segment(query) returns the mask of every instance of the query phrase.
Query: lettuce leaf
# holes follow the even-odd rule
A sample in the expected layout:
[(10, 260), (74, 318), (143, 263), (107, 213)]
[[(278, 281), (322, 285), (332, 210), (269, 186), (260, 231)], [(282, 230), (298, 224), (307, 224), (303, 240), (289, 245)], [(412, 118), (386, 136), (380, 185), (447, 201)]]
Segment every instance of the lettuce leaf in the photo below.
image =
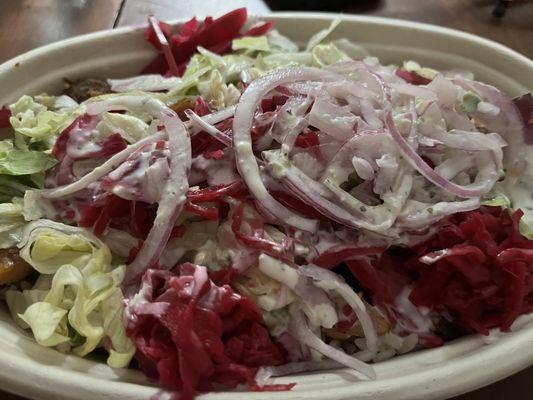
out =
[(50, 347), (69, 341), (67, 323), (65, 317), (67, 310), (58, 307), (46, 302), (38, 302), (30, 305), (26, 310), (24, 314), (18, 316), (31, 328), (36, 340), (41, 346)]
[(102, 121), (98, 126), (100, 132), (102, 132), (110, 134), (118, 132), (127, 142), (134, 143), (147, 136), (149, 132), (149, 125), (141, 119), (132, 115), (115, 113), (107, 113), (109, 112), (103, 114)]
[(232, 50), (236, 51), (243, 50), (248, 52), (261, 51), (266, 52), (270, 51), (269, 43), (267, 37), (268, 36), (247, 36), (232, 40)]
[(122, 323), (123, 305), (123, 297), (120, 287), (125, 271), (125, 266), (113, 267), (111, 252), (105, 244), (86, 230), (46, 220), (37, 220), (29, 223), (24, 229), (23, 236), (19, 244), (21, 257), (42, 274), (32, 289), (21, 291), (10, 290), (6, 294), (7, 303), (12, 314), (17, 313), (21, 327), (31, 329), (37, 342), (41, 345), (76, 354), (83, 357), (99, 347), (103, 346), (104, 339), (108, 338), (108, 364), (116, 368), (128, 366), (135, 350), (134, 345), (127, 337)]
[(268, 43), (271, 51), (276, 52), (286, 52), (290, 53), (299, 51), (298, 45), (291, 40), (274, 29), (268, 32), (266, 36), (267, 36)]
[(313, 65), (319, 67), (324, 67), (338, 62), (347, 61), (351, 61), (352, 59), (340, 50), (332, 43), (325, 45), (317, 45), (311, 50)]
[(9, 151), (0, 151), (0, 174), (11, 175), (29, 175), (48, 170), (56, 164), (56, 159), (52, 156), (42, 151), (22, 150), (13, 149)]
[(481, 205), (492, 206), (498, 207), (509, 208), (511, 207), (511, 203), (510, 199), (506, 196), (502, 194), (497, 194), (496, 196), (490, 199), (483, 200), (481, 201)]
[(27, 150), (29, 144), (37, 142), (44, 144), (45, 149), (51, 149), (55, 141), (56, 136), (74, 120), (75, 118), (83, 113), (83, 107), (78, 107), (78, 104), (68, 96), (61, 96), (57, 97), (45, 95), (31, 97), (31, 96), (24, 95), (16, 102), (9, 106), (11, 113), (10, 122), (15, 132), (15, 145), (21, 150)]
[(10, 248), (16, 246), (21, 239), (23, 233), (23, 229), (27, 222), (25, 220), (23, 215), (24, 209), (23, 200), (19, 198), (14, 198), (12, 203), (0, 203), (0, 248)]
[(337, 27), (341, 22), (342, 21), (338, 18), (334, 20), (333, 20), (329, 26), (329, 27), (318, 32), (312, 36), (308, 42), (306, 49), (306, 51), (311, 51), (314, 47), (318, 45), (328, 37)]
[(26, 191), (33, 189), (31, 180), (26, 176), (0, 175), (0, 202), (5, 202), (3, 203), (11, 202), (14, 197), (22, 197)]
[(199, 82), (197, 86), (200, 94), (210, 105), (216, 109), (221, 109), (236, 104), (241, 94), (239, 90), (232, 84), (226, 84), (220, 72), (216, 69), (211, 72), (209, 80), (204, 82)]
[(183, 97), (187, 91), (197, 85), (201, 77), (210, 71), (212, 67), (205, 66), (201, 66), (190, 71), (186, 70), (186, 71), (180, 84), (177, 85), (170, 90), (166, 96), (166, 98), (171, 99)]
[(355, 43), (345, 38), (338, 39), (331, 41), (338, 49), (349, 57), (354, 60), (361, 60), (370, 55), (366, 49), (362, 46)]

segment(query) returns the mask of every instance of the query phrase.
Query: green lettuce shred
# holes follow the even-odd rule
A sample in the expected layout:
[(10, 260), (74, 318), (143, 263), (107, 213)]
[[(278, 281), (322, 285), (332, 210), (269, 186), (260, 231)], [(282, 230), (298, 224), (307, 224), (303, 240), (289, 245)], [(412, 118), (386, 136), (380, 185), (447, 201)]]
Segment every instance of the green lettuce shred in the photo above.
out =
[(83, 357), (102, 345), (106, 336), (110, 342), (108, 364), (115, 368), (127, 367), (135, 351), (133, 343), (127, 338), (122, 321), (123, 308), (122, 301), (123, 297), (120, 287), (125, 271), (125, 266), (111, 266), (112, 256), (108, 247), (86, 230), (46, 220), (36, 220), (26, 226), (20, 243), (21, 249), (20, 256), (41, 274), (42, 279), (32, 288), (21, 291), (11, 290), (6, 293), (7, 302), (11, 312), (19, 317), (14, 319), (24, 328), (30, 328), (37, 342), (42, 346), (55, 347), (59, 350)]
[[(22, 147), (29, 141), (31, 143), (39, 141), (45, 142), (51, 147), (58, 133), (72, 121), (77, 116), (69, 110), (60, 110), (52, 111), (45, 105), (39, 102), (34, 98), (30, 96), (24, 95), (16, 103), (9, 105), (12, 115), (10, 118), (10, 123), (18, 137), (17, 146), (23, 150), (26, 148)], [(46, 100), (45, 103), (50, 103)]]
[(269, 43), (266, 36), (248, 36), (232, 40), (232, 49), (235, 51), (244, 50), (248, 52), (261, 51), (266, 52), (270, 51)]

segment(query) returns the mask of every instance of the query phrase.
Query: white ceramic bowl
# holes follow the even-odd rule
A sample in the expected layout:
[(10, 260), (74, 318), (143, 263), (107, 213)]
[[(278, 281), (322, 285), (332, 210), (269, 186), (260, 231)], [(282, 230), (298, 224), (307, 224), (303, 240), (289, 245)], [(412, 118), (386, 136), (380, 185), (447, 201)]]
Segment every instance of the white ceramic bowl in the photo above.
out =
[[(441, 399), (475, 389), (501, 379), (533, 364), (533, 316), (523, 316), (514, 324), (512, 333), (504, 334), (495, 331), (490, 337), (469, 336), (439, 348), (411, 353), (376, 365), (378, 380), (360, 382), (347, 370), (308, 374), (292, 377), (280, 378), (278, 382), (298, 382), (291, 392), (268, 393), (232, 392), (206, 394), (202, 399), (224, 400), (325, 399), (370, 399), (374, 400)], [(382, 18), (342, 15), (343, 22), (335, 32), (336, 37), (347, 37), (362, 44), (384, 63), (414, 59), (427, 66), (438, 68), (459, 68), (471, 70), (478, 79), (496, 85), (513, 96), (533, 90), (533, 61), (497, 43), (461, 32), (430, 25)], [(99, 362), (61, 354), (51, 349), (40, 347), (25, 333), (15, 327), (5, 309), (0, 309), (0, 388), (31, 398), (57, 400), (113, 399), (146, 400), (158, 390), (147, 382), (140, 372), (132, 370), (114, 370)], [(154, 51), (144, 42), (140, 28), (123, 28), (112, 31), (99, 32), (52, 44), (32, 51), (0, 65), (0, 104), (12, 101), (24, 94), (52, 93), (61, 91), (63, 77), (124, 77), (135, 74), (153, 57)], [(328, 25), (333, 16), (325, 14), (282, 13), (269, 16), (281, 32), (300, 42), (306, 41), (312, 33)]]

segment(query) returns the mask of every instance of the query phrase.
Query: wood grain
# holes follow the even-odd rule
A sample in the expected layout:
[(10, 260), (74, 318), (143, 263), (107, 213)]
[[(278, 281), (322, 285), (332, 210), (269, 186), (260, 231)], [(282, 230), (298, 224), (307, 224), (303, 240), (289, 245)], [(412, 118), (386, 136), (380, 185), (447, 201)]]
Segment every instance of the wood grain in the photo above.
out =
[(69, 37), (103, 29), (112, 28), (123, 0), (0, 0), (0, 63), (19, 54), (39, 46)]

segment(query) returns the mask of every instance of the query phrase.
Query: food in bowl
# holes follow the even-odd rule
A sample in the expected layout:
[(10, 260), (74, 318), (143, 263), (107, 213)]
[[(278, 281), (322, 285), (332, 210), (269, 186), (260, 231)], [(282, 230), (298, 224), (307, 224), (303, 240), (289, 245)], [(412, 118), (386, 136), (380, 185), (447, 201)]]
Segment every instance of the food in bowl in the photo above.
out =
[(5, 299), (16, 323), (30, 330), (39, 344), (84, 357), (103, 347), (111, 367), (139, 366), (149, 378), (185, 399), (199, 392), (246, 383), (254, 390), (289, 390), (292, 385), (273, 384), (269, 377), (347, 365), (365, 379), (375, 378), (371, 363), (421, 348), (441, 345), (448, 339), (474, 332), (486, 334), (491, 327), (507, 330), (518, 315), (531, 312), (530, 168), (527, 155), (532, 126), (530, 93), (512, 101), (497, 88), (475, 81), (469, 72), (435, 71), (408, 60), (401, 66), (384, 66), (351, 41), (327, 39), (338, 23), (312, 37), (304, 50), (274, 30), (270, 22), (250, 22), (242, 8), (217, 19), (191, 20), (177, 29), (151, 18), (145, 36), (161, 53), (139, 76), (106, 82), (93, 79), (69, 80), (64, 95), (25, 96), (2, 110), (0, 121), (13, 135), (2, 143), (1, 207), (3, 272), (0, 276)]

